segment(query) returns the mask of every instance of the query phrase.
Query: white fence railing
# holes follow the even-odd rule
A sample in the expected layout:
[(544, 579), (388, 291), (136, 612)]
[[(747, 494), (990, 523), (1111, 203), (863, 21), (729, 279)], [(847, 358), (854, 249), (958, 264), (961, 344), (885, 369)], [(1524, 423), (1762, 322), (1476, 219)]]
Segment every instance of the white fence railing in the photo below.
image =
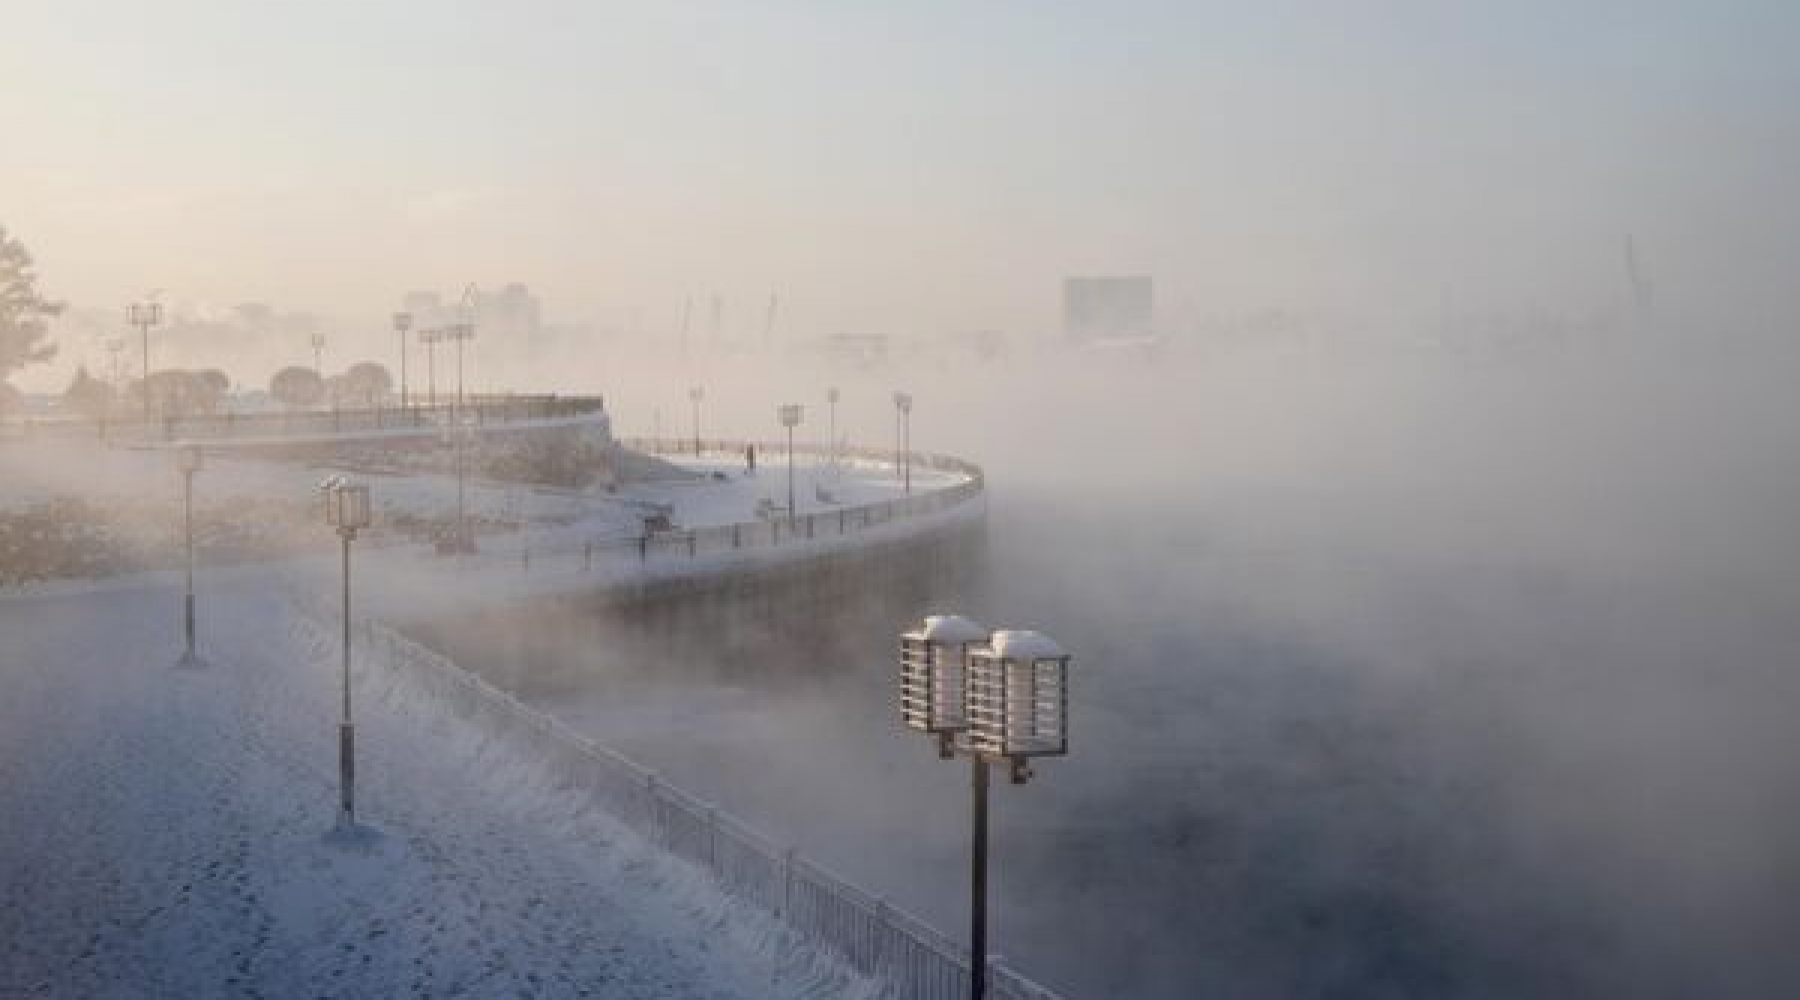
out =
[[(954, 456), (915, 452), (906, 455), (914, 468), (958, 476), (951, 485), (921, 484), (914, 494), (862, 504), (848, 504), (792, 516), (781, 513), (754, 520), (698, 527), (622, 532), (616, 529), (584, 538), (562, 535), (553, 540), (482, 550), (464, 559), (463, 566), (513, 568), (525, 573), (604, 573), (626, 564), (702, 559), (708, 556), (801, 546), (812, 541), (854, 537), (895, 522), (950, 510), (982, 496), (986, 485), (981, 466)], [(887, 464), (894, 461), (894, 452), (849, 446), (832, 452), (820, 447), (795, 445), (796, 454)], [(693, 439), (626, 438), (620, 444), (652, 455), (695, 456)], [(773, 455), (774, 443), (734, 440), (701, 441), (703, 455), (741, 455), (749, 445)]]
[[(893, 1000), (967, 1000), (968, 950), (911, 915), (854, 886), (702, 800), (671, 785), (651, 771), (575, 732), (555, 717), (533, 709), (443, 657), (370, 620), (361, 632), (373, 656), (359, 662), (403, 671), (409, 682), (554, 768), (558, 776), (666, 852), (708, 871), (724, 892), (760, 905), (813, 941), (828, 948), (855, 970), (880, 982)], [(986, 968), (989, 995), (999, 1000), (1063, 1000), (991, 956)]]
[(189, 440), (207, 442), (246, 438), (302, 438), (382, 431), (435, 432), (442, 421), (455, 415), (483, 427), (604, 414), (603, 396), (511, 395), (468, 395), (460, 405), (450, 401), (402, 406), (366, 406), (278, 411), (159, 414), (148, 420), (123, 405), (110, 415), (92, 416), (53, 415), (0, 420), (0, 434), (29, 438), (96, 438), (107, 441), (142, 442)]

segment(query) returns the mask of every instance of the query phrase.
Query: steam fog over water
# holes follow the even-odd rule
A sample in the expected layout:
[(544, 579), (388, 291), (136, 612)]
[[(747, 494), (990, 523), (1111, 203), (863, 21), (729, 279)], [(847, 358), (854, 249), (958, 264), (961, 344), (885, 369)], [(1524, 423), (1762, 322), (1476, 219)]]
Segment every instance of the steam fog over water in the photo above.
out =
[[(1800, 114), (1800, 3), (802, 3), (242, 4), (12, 3), (0, 27), (0, 586), (0, 838), (0, 991), (168, 993), (832, 995), (881, 992), (866, 923), (831, 905), (783, 930), (672, 851), (662, 804), (637, 843), (546, 767), (539, 716), (524, 737), (429, 711), (439, 658), (312, 621), (319, 600), (416, 638), (963, 943), (967, 932), (970, 764), (942, 762), (897, 712), (897, 636), (931, 613), (1044, 632), (1072, 654), (1068, 756), (1038, 761), (1029, 785), (994, 784), (990, 951), (1064, 998), (1759, 998), (1800, 994)], [(312, 854), (259, 848), (315, 840), (337, 778), (340, 833), (364, 816), (417, 863), (312, 865)], [(965, 465), (934, 463), (958, 504), (900, 504), (884, 463), (906, 406), (909, 448), (982, 466), (980, 522)], [(853, 474), (785, 480), (781, 442), (858, 447)], [(667, 441), (754, 439), (740, 473), (734, 447), (684, 471)], [(179, 607), (184, 661), (217, 667), (164, 683), (164, 647)], [(649, 915), (670, 873), (694, 892)], [(493, 692), (457, 685), (456, 710)]]
[(1043, 627), (1077, 655), (1072, 756), (1043, 763), (1027, 787), (996, 786), (994, 948), (1052, 984), (1086, 996), (1765, 996), (1800, 971), (1784, 936), (1797, 924), (1794, 741), (1800, 620), (1795, 614), (1796, 419), (1777, 361), (1675, 350), (1518, 361), (1415, 355), (1356, 362), (1259, 356), (1171, 364), (1022, 362), (944, 381), (920, 400), (918, 444), (984, 462), (993, 488), (987, 530), (963, 573), (872, 572), (858, 593), (760, 596), (649, 612), (561, 611), (433, 624), (432, 640), (614, 745), (940, 927), (963, 925), (968, 775), (899, 727), (893, 700), (894, 633), (926, 611), (963, 610), (995, 626)]

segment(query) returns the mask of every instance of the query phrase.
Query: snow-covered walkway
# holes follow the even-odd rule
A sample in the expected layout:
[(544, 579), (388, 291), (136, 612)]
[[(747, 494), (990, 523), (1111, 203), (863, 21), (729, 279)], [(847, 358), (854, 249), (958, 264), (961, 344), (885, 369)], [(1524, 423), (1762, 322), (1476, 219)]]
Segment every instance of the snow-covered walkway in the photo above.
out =
[(378, 671), (358, 674), (359, 813), (381, 832), (369, 845), (349, 846), (325, 839), (336, 804), (337, 639), (324, 628), (297, 616), (273, 587), (239, 586), (202, 595), (203, 670), (176, 669), (178, 595), (161, 589), (0, 601), (0, 996), (356, 996), (837, 997), (870, 991), (752, 906), (731, 902), (689, 867), (667, 858), (465, 721)]

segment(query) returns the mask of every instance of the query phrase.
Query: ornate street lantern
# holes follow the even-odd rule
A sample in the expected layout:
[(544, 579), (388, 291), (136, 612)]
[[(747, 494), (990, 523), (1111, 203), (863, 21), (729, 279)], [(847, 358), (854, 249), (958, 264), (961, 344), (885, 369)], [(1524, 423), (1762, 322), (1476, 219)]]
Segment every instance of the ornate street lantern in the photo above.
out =
[(967, 686), (968, 740), (972, 753), (1009, 764), (1013, 783), (1023, 783), (1030, 774), (1028, 762), (1031, 757), (1067, 755), (1068, 654), (1051, 639), (1035, 631), (996, 631), (986, 645), (969, 649)]
[(370, 526), (372, 520), (369, 487), (364, 484), (354, 483), (341, 476), (333, 476), (320, 486), (324, 494), (327, 525), (334, 528), (348, 540), (353, 540), (357, 532)]
[(1067, 754), (1068, 654), (1046, 636), (1027, 630), (1001, 630), (988, 635), (983, 627), (957, 616), (933, 616), (900, 637), (900, 716), (907, 727), (935, 737), (941, 758), (962, 754), (971, 761), (970, 954), (969, 1000), (984, 1000), (988, 970), (986, 905), (989, 829), (989, 767), (1006, 765), (1012, 784), (1023, 784), (1031, 777), (1030, 758)]
[(966, 658), (970, 648), (988, 642), (989, 630), (966, 618), (950, 615), (936, 615), (925, 618), (920, 627), (901, 635), (900, 678), (900, 704), (902, 720), (907, 727), (936, 736), (940, 758), (949, 759), (954, 755), (954, 736), (967, 729), (966, 696)]

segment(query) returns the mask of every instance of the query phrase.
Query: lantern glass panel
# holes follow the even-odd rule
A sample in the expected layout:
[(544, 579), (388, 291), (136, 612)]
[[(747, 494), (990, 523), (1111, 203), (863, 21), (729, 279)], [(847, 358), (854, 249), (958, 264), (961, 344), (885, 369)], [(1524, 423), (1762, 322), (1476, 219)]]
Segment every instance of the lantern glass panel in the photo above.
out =
[(1067, 751), (1067, 655), (1005, 657), (990, 646), (974, 649), (969, 655), (967, 708), (970, 746), (977, 754), (1011, 758), (1064, 755)]
[(957, 732), (966, 729), (964, 647), (961, 643), (947, 644), (927, 639), (923, 632), (911, 632), (902, 636), (900, 690), (902, 720), (909, 728), (932, 733)]
[(342, 527), (359, 529), (368, 527), (371, 520), (369, 488), (365, 485), (348, 485), (340, 489), (341, 500), (340, 517)]

